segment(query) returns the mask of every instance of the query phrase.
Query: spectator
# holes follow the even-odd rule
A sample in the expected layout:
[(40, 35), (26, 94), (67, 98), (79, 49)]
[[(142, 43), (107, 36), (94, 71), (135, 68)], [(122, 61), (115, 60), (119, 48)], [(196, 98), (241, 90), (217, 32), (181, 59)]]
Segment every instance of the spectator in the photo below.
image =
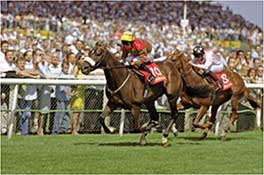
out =
[(263, 84), (264, 83), (263, 80), (264, 75), (263, 72), (263, 66), (261, 65), (257, 67), (256, 72), (256, 82), (260, 84)]
[(262, 66), (261, 59), (260, 58), (257, 58), (253, 59), (253, 67), (257, 69), (258, 67)]
[(74, 68), (76, 64), (76, 57), (74, 53), (73, 52), (69, 52), (71, 53), (68, 53), (66, 59), (69, 63), (70, 65), (69, 70), (69, 74), (73, 74), (74, 72)]
[[(70, 107), (72, 111), (72, 122), (71, 131), (72, 135), (78, 135), (78, 130), (80, 119), (81, 111), (84, 110), (84, 103), (85, 91), (84, 86), (80, 85), (76, 85), (78, 86), (74, 86), (72, 90), (72, 94), (77, 94), (71, 98)], [(81, 67), (82, 63), (83, 60), (79, 60), (77, 64), (74, 68), (74, 76), (78, 77), (83, 75), (81, 71)]]
[(0, 57), (2, 60), (4, 56), (5, 58), (5, 53), (8, 49), (9, 45), (8, 41), (4, 40), (5, 41), (1, 41), (1, 46)]
[[(50, 74), (50, 78), (54, 78), (54, 79), (58, 78), (61, 72), (61, 62), (59, 60), (59, 54), (61, 53), (54, 51), (56, 52), (51, 53), (51, 63), (49, 65)], [(52, 88), (51, 99), (51, 110), (56, 110), (57, 106), (56, 108), (57, 103), (56, 96), (55, 91), (56, 93), (56, 87), (57, 86), (54, 85), (50, 86)], [(51, 131), (53, 130), (53, 126), (54, 122), (55, 112), (50, 112), (49, 129), (49, 131)]]
[(23, 57), (19, 57), (16, 61), (15, 64), (16, 62), (16, 72), (18, 76), (18, 77), (23, 78), (39, 78), (39, 74), (38, 71), (31, 69), (32, 70), (28, 69), (25, 68), (26, 62), (26, 61)]
[(33, 62), (33, 54), (32, 56), (33, 53), (31, 49), (30, 49), (26, 51), (25, 52), (23, 55), (24, 58), (26, 62), (25, 65), (25, 69), (34, 69)]
[(75, 43), (75, 47), (78, 51), (78, 53), (84, 53), (83, 48), (83, 42), (81, 40), (77, 39)]
[[(38, 87), (39, 94), (38, 97), (39, 98), (38, 100), (40, 112), (40, 114), (38, 118), (38, 129), (37, 134), (41, 136), (44, 135), (44, 124), (45, 126), (44, 120), (47, 119), (47, 116), (50, 110), (50, 102), (51, 98), (50, 93), (51, 95), (52, 88), (46, 85), (41, 85), (39, 86)], [(40, 77), (42, 78), (46, 78), (50, 77), (50, 73), (49, 66), (43, 55), (42, 51), (39, 49), (35, 49), (37, 50), (33, 51), (33, 58), (35, 63), (36, 63), (38, 71), (40, 72)]]
[[(30, 112), (32, 105), (32, 101), (35, 97), (36, 100), (36, 87), (34, 86), (29, 86), (23, 87), (23, 85), (20, 89), (20, 90), (22, 89), (25, 91), (23, 92), (20, 91), (20, 93), (21, 97), (19, 103), (20, 108), (25, 111), (22, 112), (22, 115), (20, 120), (21, 132), (22, 135), (28, 135), (29, 133), (29, 119), (31, 116), (31, 112)], [(21, 57), (16, 60), (17, 70), (18, 77), (19, 76), (25, 78), (38, 78), (38, 72), (35, 70), (26, 70), (25, 67), (25, 62), (24, 58)], [(31, 96), (33, 93), (33, 99), (28, 99), (28, 96)]]
[(14, 72), (15, 68), (15, 63), (14, 65), (15, 58), (14, 51), (12, 50), (8, 50), (5, 52), (5, 56), (4, 58), (0, 58), (0, 69), (1, 77), (13, 78), (16, 77), (15, 70)]
[(254, 49), (252, 51), (251, 57), (253, 60), (261, 57), (262, 53), (261, 52), (262, 50), (260, 45), (256, 45)]
[(242, 61), (244, 61), (244, 51), (240, 50), (236, 51), (235, 61), (236, 60), (234, 67), (235, 66), (237, 71), (240, 72), (240, 71), (242, 67)]
[(9, 113), (7, 112), (8, 108), (6, 102), (6, 94), (2, 92), (1, 95), (1, 118), (0, 123), (1, 131), (0, 129), (1, 134), (5, 134), (7, 133), (9, 117)]
[(233, 71), (238, 72), (236, 65), (236, 59), (235, 58), (231, 56), (232, 57), (229, 57), (228, 61), (228, 65), (229, 69)]
[[(54, 123), (53, 127), (52, 134), (65, 133), (67, 132), (70, 126), (70, 120), (71, 122), (69, 109), (70, 103), (70, 96), (76, 95), (78, 94), (75, 94), (71, 93), (71, 87), (69, 86), (56, 86), (56, 92), (57, 106), (57, 110), (59, 110), (62, 112), (56, 112), (54, 119)], [(62, 72), (61, 72), (59, 77), (62, 78), (70, 78), (68, 71), (69, 71), (69, 61), (68, 63), (65, 59), (62, 63), (61, 68), (62, 66)]]
[(254, 68), (249, 68), (247, 75), (247, 78), (246, 79), (248, 83), (256, 83), (256, 69)]

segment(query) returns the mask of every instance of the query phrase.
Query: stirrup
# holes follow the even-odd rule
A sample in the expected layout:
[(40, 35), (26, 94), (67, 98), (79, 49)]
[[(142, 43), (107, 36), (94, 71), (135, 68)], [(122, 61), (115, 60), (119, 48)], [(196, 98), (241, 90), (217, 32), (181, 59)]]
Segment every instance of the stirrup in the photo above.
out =
[(217, 94), (220, 90), (222, 88), (218, 87), (215, 89), (215, 94)]
[(217, 83), (217, 87), (215, 91), (216, 91), (216, 93), (220, 91), (223, 87), (221, 84)]
[(148, 83), (150, 83), (154, 81), (155, 79), (155, 78), (152, 74), (148, 79)]

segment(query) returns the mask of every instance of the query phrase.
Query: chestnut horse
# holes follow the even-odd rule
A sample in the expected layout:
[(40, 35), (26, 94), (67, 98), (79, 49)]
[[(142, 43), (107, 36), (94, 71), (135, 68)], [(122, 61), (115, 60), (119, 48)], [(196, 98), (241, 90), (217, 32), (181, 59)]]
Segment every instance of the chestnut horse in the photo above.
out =
[[(166, 94), (170, 105), (171, 111), (171, 118), (177, 118), (178, 112), (176, 107), (176, 103), (179, 96), (183, 86), (181, 81), (177, 81), (177, 79), (180, 79), (180, 73), (175, 69), (173, 69), (174, 65), (169, 62), (161, 62), (157, 63), (162, 73), (166, 77), (166, 81), (158, 83), (154, 85), (147, 86), (135, 72), (128, 68), (116, 58), (112, 55), (106, 47), (97, 45), (89, 53), (89, 57), (87, 57), (85, 62), (82, 67), (82, 71), (85, 75), (98, 68), (103, 68), (106, 79), (106, 94), (109, 100), (107, 103), (102, 115), (99, 120), (106, 133), (112, 132), (111, 127), (105, 122), (105, 118), (107, 117), (118, 107), (131, 110), (131, 113), (135, 121), (134, 126), (135, 129), (139, 130), (140, 127), (138, 122), (139, 120), (140, 110), (143, 103), (146, 106), (150, 114), (151, 120), (158, 120), (158, 114), (155, 108), (154, 102), (159, 97), (164, 94)], [(150, 129), (155, 126), (152, 122), (149, 122), (146, 128), (142, 133), (140, 140), (140, 144), (146, 144), (145, 136), (148, 134)], [(170, 128), (173, 123), (171, 123), (165, 130), (163, 134), (162, 143), (165, 145), (169, 143), (167, 139)]]
[[(215, 122), (217, 111), (220, 105), (231, 99), (232, 111), (230, 121), (233, 125), (237, 118), (238, 103), (240, 98), (244, 97), (248, 100), (252, 107), (256, 108), (261, 106), (249, 93), (249, 89), (247, 89), (241, 76), (237, 73), (227, 69), (224, 70), (224, 74), (226, 75), (228, 80), (232, 82), (232, 87), (224, 91), (220, 91), (215, 94), (215, 91), (211, 84), (210, 84), (204, 79), (202, 75), (198, 74), (193, 68), (189, 61), (190, 61), (190, 56), (186, 57), (183, 52), (176, 50), (168, 57), (167, 61), (173, 62), (175, 64), (175, 68), (178, 69), (181, 75), (184, 86), (184, 91), (181, 97), (183, 105), (188, 106), (193, 106), (200, 107), (193, 123), (194, 127), (198, 127), (204, 129), (204, 132), (202, 138), (203, 139), (207, 137), (209, 131)], [(208, 110), (211, 105), (211, 116), (210, 121), (204, 124), (198, 123)], [(224, 139), (224, 137), (220, 139)]]

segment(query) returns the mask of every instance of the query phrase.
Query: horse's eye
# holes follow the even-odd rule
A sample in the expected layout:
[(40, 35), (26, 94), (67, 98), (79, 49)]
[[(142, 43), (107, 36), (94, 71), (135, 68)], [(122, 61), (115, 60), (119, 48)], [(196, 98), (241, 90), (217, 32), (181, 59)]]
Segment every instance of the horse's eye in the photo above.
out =
[(103, 50), (104, 49), (100, 48), (96, 50), (96, 55), (98, 56), (102, 55), (103, 51)]

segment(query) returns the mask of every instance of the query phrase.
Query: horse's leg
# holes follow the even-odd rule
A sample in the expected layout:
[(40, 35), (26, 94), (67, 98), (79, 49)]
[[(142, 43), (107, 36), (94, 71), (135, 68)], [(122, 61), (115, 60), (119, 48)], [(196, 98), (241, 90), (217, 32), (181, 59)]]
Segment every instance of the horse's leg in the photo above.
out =
[(112, 113), (115, 108), (116, 110), (116, 106), (111, 103), (109, 102), (111, 101), (108, 101), (101, 116), (100, 115), (99, 121), (103, 128), (106, 134), (107, 133), (112, 133), (116, 130), (115, 128), (110, 126), (110, 116)]
[(204, 139), (207, 138), (208, 134), (208, 133), (211, 129), (213, 125), (215, 122), (217, 113), (219, 106), (219, 105), (215, 106), (212, 106), (211, 112), (211, 116), (209, 122), (206, 123), (205, 126), (206, 127), (203, 133), (203, 137)]
[(145, 104), (149, 112), (150, 117), (150, 121), (146, 127), (145, 131), (146, 129), (147, 131), (151, 129), (151, 128), (159, 125), (159, 116), (157, 111), (155, 107), (154, 101), (150, 101), (146, 103)]
[(198, 112), (195, 118), (193, 125), (194, 127), (198, 127), (202, 129), (204, 129), (208, 126), (205, 124), (201, 124), (199, 123), (201, 119), (207, 111), (209, 107), (210, 106), (205, 105), (201, 105), (201, 107), (200, 107)]
[(131, 114), (132, 114), (134, 120), (133, 125), (133, 132), (137, 133), (140, 132), (139, 118), (140, 114), (140, 107), (138, 106), (133, 106), (131, 110)]
[(236, 122), (237, 117), (238, 103), (239, 97), (236, 95), (232, 95), (231, 100), (231, 109), (232, 111), (230, 119), (231, 124), (234, 125), (235, 120)]
[(150, 133), (152, 127), (154, 127), (158, 125), (158, 119), (159, 117), (155, 107), (154, 101), (149, 101), (145, 103), (146, 106), (148, 110), (150, 115), (150, 119), (151, 119), (147, 126), (146, 127), (141, 129), (142, 131), (143, 129), (143, 131), (140, 138), (140, 143), (141, 145), (145, 145), (147, 142), (145, 137), (146, 137), (148, 133)]
[(178, 115), (178, 111), (176, 107), (176, 104), (177, 98), (172, 98), (171, 100), (168, 96), (171, 112), (171, 117), (169, 125), (165, 128), (163, 135), (164, 137), (168, 137), (170, 129), (171, 129), (173, 124), (174, 124), (177, 119)]
[[(163, 135), (162, 141), (162, 145), (164, 145), (168, 144), (168, 138), (170, 129), (172, 128), (176, 121), (178, 116), (178, 111), (176, 107), (176, 104), (178, 97), (176, 97), (172, 98), (168, 96), (171, 112), (171, 117), (170, 121), (168, 125), (165, 129)], [(177, 132), (177, 130), (175, 127), (176, 131), (174, 132)]]

